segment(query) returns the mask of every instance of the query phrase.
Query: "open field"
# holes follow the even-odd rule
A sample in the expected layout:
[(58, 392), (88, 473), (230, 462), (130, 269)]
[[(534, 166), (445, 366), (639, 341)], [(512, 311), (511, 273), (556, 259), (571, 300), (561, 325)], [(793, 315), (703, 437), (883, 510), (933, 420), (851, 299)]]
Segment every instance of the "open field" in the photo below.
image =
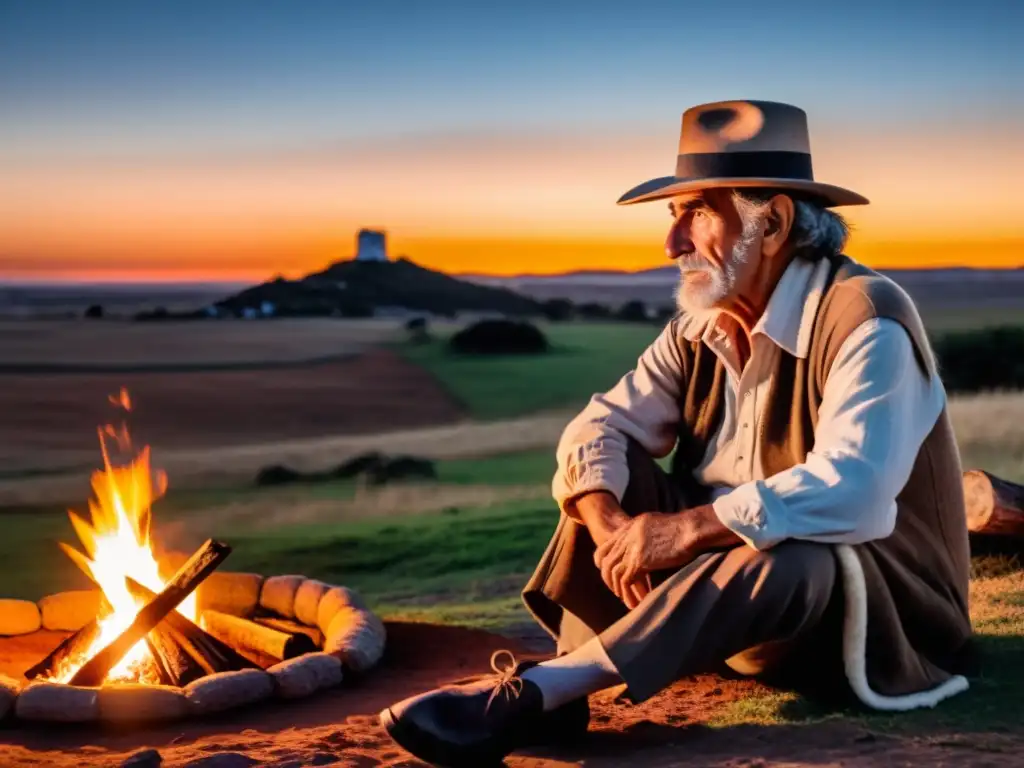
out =
[(121, 370), (130, 371), (279, 363), (343, 356), (395, 338), (401, 326), (395, 321), (376, 320), (280, 319), (271, 321), (248, 321), (238, 320), (137, 322), (110, 320), (28, 321), (0, 321), (0, 371), (36, 369), (43, 373), (48, 369)]
[(38, 375), (0, 375), (0, 467), (0, 475), (16, 476), (39, 471), (92, 466), (98, 457), (97, 426), (109, 423), (119, 424), (123, 416), (108, 404), (108, 396), (126, 386), (133, 401), (129, 427), (137, 444), (151, 444), (159, 451), (276, 443), (291, 440), (449, 423), (461, 418), (461, 406), (427, 373), (387, 350), (379, 349), (344, 360), (313, 365), (255, 370), (164, 373)]
[[(360, 588), (374, 608), (391, 621), (425, 621), (501, 632), (509, 640), (473, 634), (435, 646), (446, 650), (417, 662), (419, 672), (397, 672), (353, 697), (340, 695), (317, 702), (317, 711), (290, 711), (286, 733), (269, 721), (207, 726), (210, 734), (231, 733), (235, 750), (259, 756), (255, 727), (274, 734), (274, 745), (291, 744), (299, 755), (311, 743), (325, 743), (327, 751), (367, 754), (367, 764), (408, 765), (365, 716), (398, 697), (437, 683), (424, 670), (452, 677), (486, 671), (486, 653), (467, 668), (445, 666), (446, 654), (505, 645), (548, 653), (551, 643), (531, 621), (517, 596), (554, 528), (557, 519), (549, 494), (555, 440), (566, 421), (591, 392), (607, 387), (626, 370), (657, 329), (651, 326), (552, 326), (555, 352), (539, 360), (461, 360), (446, 356), (436, 344), (398, 349), (416, 365), (401, 370), (434, 370), (440, 383), (384, 392), (382, 380), (368, 378), (367, 397), (381, 397), (381, 412), (406, 420), (388, 432), (282, 437), (291, 410), (314, 402), (308, 394), (285, 409), (267, 400), (259, 407), (232, 404), (231, 390), (217, 402), (224, 436), (235, 429), (228, 420), (277, 423), (264, 439), (253, 432), (244, 444), (187, 441), (193, 421), (180, 419), (181, 444), (154, 443), (154, 462), (170, 474), (170, 494), (154, 506), (155, 538), (161, 548), (188, 550), (208, 535), (223, 538), (235, 547), (227, 568), (272, 573), (299, 572)], [(579, 765), (610, 766), (629, 760), (640, 743), (643, 764), (671, 768), (687, 765), (829, 765), (946, 764), (1011, 765), (1022, 743), (1018, 713), (1024, 701), (1024, 577), (1014, 561), (980, 561), (972, 587), (972, 614), (985, 651), (985, 669), (968, 694), (935, 710), (902, 717), (817, 711), (793, 694), (707, 676), (679, 682), (669, 692), (635, 708), (605, 693), (593, 698), (595, 742), (555, 758), (516, 757), (508, 764), (545, 768)], [(75, 540), (60, 500), (83, 510), (89, 489), (84, 475), (75, 472), (0, 477), (3, 577), (0, 595), (31, 597), (86, 585), (85, 578), (55, 544)], [(966, 467), (979, 467), (1024, 482), (1024, 393), (953, 397), (951, 411)], [(250, 483), (257, 468), (279, 462), (307, 470), (328, 468), (365, 449), (438, 458), (438, 481), (370, 488), (349, 481), (260, 489)], [(400, 397), (418, 407), (429, 385), (457, 409), (448, 422), (414, 429), (397, 408)], [(226, 735), (153, 736), (164, 754), (199, 755), (220, 749)], [(52, 744), (19, 735), (18, 759), (33, 760)], [(92, 425), (85, 425), (91, 467), (97, 459)], [(63, 425), (60, 412), (48, 424), (51, 435)], [(299, 380), (317, 367), (291, 369)], [(394, 347), (380, 354), (397, 361)]]

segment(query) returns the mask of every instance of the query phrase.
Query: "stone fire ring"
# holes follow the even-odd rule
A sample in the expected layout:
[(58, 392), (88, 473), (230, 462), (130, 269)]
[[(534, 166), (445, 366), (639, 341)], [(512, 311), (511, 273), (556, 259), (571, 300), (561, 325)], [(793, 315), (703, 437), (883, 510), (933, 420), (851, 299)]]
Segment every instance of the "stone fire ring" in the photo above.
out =
[[(11, 717), (21, 721), (77, 723), (100, 722), (139, 722), (156, 723), (222, 712), (273, 698), (292, 700), (307, 697), (318, 691), (339, 686), (347, 673), (362, 674), (376, 665), (382, 656), (386, 640), (385, 626), (354, 590), (295, 575), (265, 577), (251, 573), (215, 572), (197, 590), (198, 611), (213, 610), (250, 619), (259, 608), (318, 631), (323, 635), (320, 650), (283, 661), (267, 668), (214, 673), (182, 687), (125, 683), (107, 683), (98, 687), (81, 687), (42, 681), (23, 682), (0, 674), (0, 720)], [(28, 635), (42, 630), (76, 631), (95, 617), (99, 604), (99, 590), (62, 592), (35, 602), (0, 598), (0, 636)]]

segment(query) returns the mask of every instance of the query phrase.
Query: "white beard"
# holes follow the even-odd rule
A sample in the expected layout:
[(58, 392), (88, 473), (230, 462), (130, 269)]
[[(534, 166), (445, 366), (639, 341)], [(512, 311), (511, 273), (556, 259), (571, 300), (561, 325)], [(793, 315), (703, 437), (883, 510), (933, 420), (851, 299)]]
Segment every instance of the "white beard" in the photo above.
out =
[(717, 266), (696, 252), (678, 259), (680, 279), (675, 292), (676, 305), (683, 313), (696, 314), (706, 311), (726, 300), (734, 297), (741, 279), (754, 262), (753, 254), (761, 219), (752, 219), (744, 223), (743, 230), (722, 267)]

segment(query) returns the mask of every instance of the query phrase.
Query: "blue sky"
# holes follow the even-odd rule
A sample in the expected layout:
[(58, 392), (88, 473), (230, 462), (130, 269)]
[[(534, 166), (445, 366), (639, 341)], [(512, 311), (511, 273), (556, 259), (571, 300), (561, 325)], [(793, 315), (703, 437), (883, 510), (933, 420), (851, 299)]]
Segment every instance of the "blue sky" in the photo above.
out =
[(525, 2), (502, 3), (375, 0), (368, 2), (237, 2), (224, 0), (157, 2), (5, 0), (0, 9), (0, 101), (7, 116), (0, 126), (5, 153), (26, 157), (161, 153), (279, 147), (432, 134), (550, 131), (612, 131), (674, 122), (686, 105), (723, 98), (766, 98), (798, 102), (820, 121), (922, 122), (1021, 115), (1024, 90), (1024, 57), (1017, 52), (1024, 14), (1018, 1), (841, 3)]
[(808, 111), (816, 178), (863, 192), (873, 205), (851, 212), (863, 258), (879, 264), (1020, 264), (1024, 232), (1017, 195), (1024, 168), (1024, 57), (1019, 53), (1024, 7), (1022, 0), (836, 2), (626, 2), (347, 0), (134, 0), (0, 0), (0, 275), (100, 274), (176, 279), (215, 273), (227, 279), (303, 273), (348, 254), (359, 226), (383, 226), (398, 251), (437, 268), (473, 271), (487, 257), (502, 270), (639, 267), (661, 263), (665, 210), (642, 206), (618, 211), (613, 203), (626, 188), (673, 170), (681, 112), (699, 102), (750, 98), (793, 102)]

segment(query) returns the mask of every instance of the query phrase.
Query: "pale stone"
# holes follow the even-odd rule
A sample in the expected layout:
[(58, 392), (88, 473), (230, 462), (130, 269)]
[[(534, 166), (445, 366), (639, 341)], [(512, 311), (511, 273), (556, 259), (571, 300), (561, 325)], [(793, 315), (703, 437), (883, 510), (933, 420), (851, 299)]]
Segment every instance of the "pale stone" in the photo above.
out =
[(318, 580), (306, 579), (297, 590), (294, 601), (294, 613), (297, 620), (305, 625), (313, 627), (317, 626), (318, 607), (323, 595), (331, 589), (331, 585)]
[(188, 705), (183, 691), (179, 687), (160, 685), (128, 684), (108, 684), (101, 687), (99, 693), (99, 715), (101, 720), (114, 722), (137, 721), (151, 722), (176, 720), (185, 717), (188, 711)]
[(319, 652), (306, 654), (295, 658), (283, 661), (267, 669), (268, 673), (274, 678), (279, 696), (286, 699), (303, 698), (319, 690), (339, 685), (343, 678), (342, 661), (338, 658), (326, 653)]
[(17, 717), (24, 720), (58, 722), (93, 722), (99, 717), (98, 695), (99, 689), (94, 687), (81, 687), (49, 682), (32, 682), (21, 691), (15, 705), (15, 712)]
[(41, 615), (38, 607), (35, 602), (12, 599), (0, 599), (0, 636), (10, 636), (27, 634), (38, 631), (41, 627)]
[(351, 607), (339, 609), (325, 634), (324, 651), (340, 658), (347, 668), (355, 672), (363, 672), (373, 667), (382, 657), (386, 642), (386, 630), (382, 621), (372, 612)]
[(102, 601), (102, 592), (98, 590), (79, 590), (58, 593), (44, 597), (38, 603), (43, 628), (54, 631), (77, 631), (97, 617)]
[(207, 609), (243, 617), (251, 617), (259, 604), (261, 589), (264, 580), (261, 575), (252, 573), (214, 572), (197, 588), (197, 601), (200, 612)]
[(305, 579), (303, 575), (281, 575), (267, 578), (263, 583), (260, 596), (260, 605), (264, 608), (273, 612), (285, 618), (295, 618), (294, 607), (294, 601), (297, 590)]
[(2, 720), (11, 712), (21, 686), (18, 681), (0, 673), (0, 720)]
[(359, 610), (366, 610), (367, 606), (358, 592), (347, 587), (333, 586), (320, 599), (317, 612), (316, 626), (326, 635), (329, 627), (335, 615), (341, 610), (351, 608)]
[(192, 713), (205, 714), (223, 711), (269, 698), (274, 692), (273, 678), (263, 670), (247, 669), (243, 670), (223, 672), (201, 678), (186, 686), (185, 695)]

